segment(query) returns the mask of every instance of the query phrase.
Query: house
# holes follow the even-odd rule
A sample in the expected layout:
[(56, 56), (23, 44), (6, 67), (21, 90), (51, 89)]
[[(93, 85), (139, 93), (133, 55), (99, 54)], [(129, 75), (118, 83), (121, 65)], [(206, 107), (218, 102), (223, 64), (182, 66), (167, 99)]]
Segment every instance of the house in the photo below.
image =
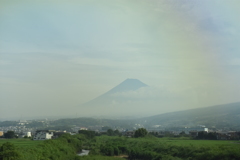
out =
[(217, 139), (220, 140), (236, 140), (240, 138), (240, 133), (235, 131), (229, 131), (227, 132), (216, 132), (217, 136)]
[(81, 127), (80, 130), (87, 130), (89, 129), (85, 127)]
[(228, 134), (226, 133), (228, 132), (216, 132), (217, 136), (217, 139), (220, 140), (229, 140), (230, 138)]
[(199, 127), (195, 128), (186, 128), (183, 130), (186, 134), (190, 134), (190, 132), (207, 132), (208, 134), (208, 128), (204, 127)]
[(0, 131), (0, 136), (1, 138), (4, 134), (4, 132), (2, 131)]
[(47, 130), (37, 130), (33, 138), (33, 140), (41, 140), (52, 139), (53, 135), (54, 135), (53, 131)]
[(18, 134), (19, 137), (23, 137), (22, 138), (26, 136), (27, 137), (31, 137), (31, 132), (22, 132)]

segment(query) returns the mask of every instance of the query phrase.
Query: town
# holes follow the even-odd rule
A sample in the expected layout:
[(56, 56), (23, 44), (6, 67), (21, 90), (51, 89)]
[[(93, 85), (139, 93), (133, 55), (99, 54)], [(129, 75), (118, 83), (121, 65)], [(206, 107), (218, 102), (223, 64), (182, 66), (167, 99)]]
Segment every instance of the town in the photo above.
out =
[(197, 139), (204, 139), (225, 140), (240, 140), (240, 131), (226, 130), (220, 129), (210, 129), (204, 125), (199, 125), (195, 127), (184, 127), (164, 128), (159, 125), (150, 126), (146, 126), (139, 124), (134, 124), (133, 126), (124, 128), (120, 126), (111, 126), (91, 125), (79, 126), (73, 125), (67, 128), (65, 127), (54, 127), (57, 129), (50, 129), (47, 127), (51, 122), (50, 120), (44, 119), (42, 120), (27, 120), (11, 121), (7, 121), (1, 122), (0, 129), (0, 138), (30, 138), (33, 140), (39, 140), (54, 139), (65, 133), (69, 133), (70, 135), (74, 135), (81, 132), (85, 131), (89, 131), (94, 132), (95, 135), (123, 136), (129, 137), (133, 137), (136, 130), (140, 128), (145, 128), (149, 134), (158, 137), (178, 137), (182, 136), (191, 137)]

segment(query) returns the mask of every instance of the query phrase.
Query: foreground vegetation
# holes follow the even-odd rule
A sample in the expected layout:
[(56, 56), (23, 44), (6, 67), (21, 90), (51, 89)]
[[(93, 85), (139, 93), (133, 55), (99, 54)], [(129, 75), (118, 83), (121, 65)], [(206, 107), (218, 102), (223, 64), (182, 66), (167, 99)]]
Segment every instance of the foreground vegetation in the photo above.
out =
[[(138, 160), (203, 160), (201, 159), (208, 160), (236, 160), (240, 159), (240, 146), (239, 141), (199, 140), (194, 140), (185, 137), (173, 138), (158, 138), (150, 135), (146, 135), (143, 137), (131, 138), (120, 136), (94, 136), (92, 132), (86, 132), (72, 136), (68, 134), (64, 134), (59, 138), (53, 140), (37, 141), (33, 141), (26, 139), (0, 140), (0, 160), (11, 160), (95, 160), (117, 160), (121, 159)], [(90, 152), (88, 156), (80, 156), (76, 155), (83, 149), (89, 149)]]
[(35, 147), (39, 144), (43, 142), (44, 141), (34, 141), (28, 138), (18, 138), (14, 139), (0, 139), (0, 146), (5, 143), (8, 142), (9, 142), (20, 148), (25, 147)]
[(12, 140), (8, 142), (2, 144), (0, 148), (0, 160), (53, 160), (74, 160), (76, 156), (77, 157), (76, 153), (81, 151), (82, 149), (82, 140), (80, 139), (85, 139), (80, 135), (72, 136), (68, 134), (66, 134), (57, 139), (41, 141), (33, 141), (29, 142), (28, 140), (25, 140), (27, 145), (22, 145), (25, 143), (18, 143), (19, 141), (18, 139)]
[(154, 137), (136, 138), (114, 137), (102, 136), (96, 138), (96, 142), (92, 144), (92, 146), (90, 154), (98, 155), (99, 154), (111, 156), (117, 155), (124, 154), (128, 155), (128, 159), (133, 159), (131, 160), (138, 159), (148, 160), (150, 159), (155, 160), (162, 159), (165, 160), (174, 159), (182, 160), (180, 159), (197, 160), (203, 160), (201, 159), (210, 160), (216, 159), (220, 160), (235, 159), (240, 159), (240, 148), (239, 144), (233, 141), (213, 141), (191, 140), (167, 139), (163, 139)]

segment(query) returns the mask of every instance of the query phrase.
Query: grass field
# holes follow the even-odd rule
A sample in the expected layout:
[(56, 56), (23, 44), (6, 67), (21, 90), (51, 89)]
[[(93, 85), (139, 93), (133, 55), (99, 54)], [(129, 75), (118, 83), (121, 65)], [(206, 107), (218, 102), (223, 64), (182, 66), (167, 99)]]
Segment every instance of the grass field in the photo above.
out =
[(85, 156), (78, 158), (81, 160), (124, 160), (125, 159), (126, 160), (126, 158), (116, 157), (105, 156), (95, 155), (91, 155), (89, 156)]
[[(202, 160), (201, 156), (205, 157), (210, 155), (214, 158), (224, 157), (221, 159), (228, 159), (233, 156), (236, 159), (240, 159), (240, 141), (220, 140), (195, 140), (188, 138), (159, 138), (148, 136), (150, 137), (140, 138), (114, 137), (109, 136), (98, 136), (90, 141), (89, 140), (83, 141), (82, 146), (89, 145), (91, 152), (89, 156), (78, 157), (79, 160), (83, 159), (84, 160), (92, 159), (93, 160), (109, 160), (126, 159), (126, 157), (141, 156), (145, 156), (154, 157), (158, 156), (168, 158), (174, 158), (185, 159), (191, 157), (198, 158), (198, 160)], [(55, 148), (54, 153), (51, 150), (53, 144), (55, 145), (61, 142), (66, 142), (64, 141), (56, 141), (47, 141), (47, 144), (43, 141), (35, 141), (28, 139), (21, 138), (23, 139), (0, 139), (0, 145), (6, 142), (9, 142), (14, 144), (22, 155), (22, 159), (27, 160), (33, 160), (32, 157), (34, 154), (34, 157), (43, 156), (43, 157), (47, 155), (51, 157), (52, 156), (58, 157), (65, 154), (65, 150), (69, 143), (63, 145), (59, 145), (60, 148)], [(70, 150), (65, 156), (71, 156), (70, 152), (74, 154), (74, 150)], [(39, 145), (42, 147), (35, 147), (39, 144), (44, 143), (49, 145)], [(109, 149), (113, 153), (109, 154)], [(117, 150), (116, 155), (115, 153), (115, 149)], [(119, 154), (124, 156), (119, 156)], [(100, 149), (105, 148), (102, 150)]]
[(15, 146), (20, 147), (33, 147), (40, 143), (42, 143), (42, 141), (35, 141), (28, 139), (22, 138), (20, 139), (0, 139), (0, 145), (1, 145), (6, 142), (9, 142), (14, 144)]
[(231, 146), (235, 145), (240, 147), (240, 141), (236, 141), (222, 140), (171, 140), (159, 139), (159, 142), (175, 145), (179, 145), (184, 146), (188, 145), (201, 146), (220, 146), (218, 145), (225, 146)]
[[(240, 141), (221, 140), (186, 140), (178, 139), (170, 138), (172, 139), (166, 138), (160, 138), (158, 139), (152, 139), (157, 143), (163, 143), (171, 145), (175, 145), (186, 146), (190, 145), (197, 146), (217, 146), (222, 145), (227, 146), (231, 146), (235, 145), (236, 147), (240, 147)], [(6, 142), (10, 142), (19, 147), (22, 147), (35, 146), (38, 144), (42, 143), (42, 141), (35, 141), (28, 139), (23, 138), (19, 139), (0, 139), (0, 145), (1, 145)], [(151, 139), (138, 139), (138, 140), (147, 142), (152, 141)], [(131, 141), (131, 139), (131, 138), (127, 140)], [(132, 139), (134, 141), (137, 139)], [(105, 137), (108, 138), (110, 137)]]
[[(167, 138), (127, 138), (127, 141), (134, 143), (136, 142), (140, 142), (160, 144), (172, 145), (183, 146), (194, 146), (199, 147), (206, 146), (210, 147), (219, 146), (230, 146), (239, 147), (240, 149), (240, 141), (234, 140), (195, 140), (191, 139), (173, 138), (165, 137)], [(114, 140), (114, 137), (106, 137), (102, 136), (97, 138), (99, 141), (101, 143), (105, 141), (110, 138), (110, 139), (113, 138)]]

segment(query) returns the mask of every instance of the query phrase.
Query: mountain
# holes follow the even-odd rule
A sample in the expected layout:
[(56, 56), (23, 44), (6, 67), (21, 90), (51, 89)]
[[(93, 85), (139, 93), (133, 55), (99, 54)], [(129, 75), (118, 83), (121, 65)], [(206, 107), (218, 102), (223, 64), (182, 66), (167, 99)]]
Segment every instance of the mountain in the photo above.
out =
[(193, 109), (175, 112), (166, 113), (139, 119), (139, 123), (143, 123), (146, 125), (160, 125), (166, 127), (193, 126), (200, 125), (204, 125), (210, 128), (218, 128), (239, 129), (240, 131), (240, 102), (235, 102), (237, 103), (234, 103), (218, 105), (202, 108)]
[(107, 92), (88, 102), (82, 105), (84, 106), (91, 107), (105, 105), (113, 105), (116, 103), (122, 103), (126, 97), (122, 97), (121, 95), (117, 95), (119, 94), (128, 92), (135, 91), (143, 87), (147, 87), (149, 85), (144, 84), (144, 83), (137, 79), (127, 79), (121, 83)]
[(137, 79), (127, 79), (121, 83), (104, 94), (102, 96), (116, 93), (121, 92), (134, 91), (139, 89), (143, 87), (147, 87), (149, 85), (144, 84), (144, 83)]
[[(122, 126), (120, 127), (131, 129), (137, 125), (143, 126), (148, 129), (155, 125), (160, 125), (160, 129), (165, 129), (167, 130), (172, 128), (185, 127), (195, 127), (198, 125), (204, 125), (211, 129), (217, 128), (215, 129), (222, 129), (240, 131), (240, 101), (235, 103), (225, 104), (201, 108), (187, 110), (175, 112), (171, 112), (143, 118), (122, 119), (117, 119), (114, 116), (112, 119), (100, 118), (94, 119), (96, 118), (85, 118), (65, 119), (54, 121), (51, 125), (66, 125), (89, 126), (96, 126), (94, 125), (103, 126), (111, 126), (109, 127)], [(94, 111), (99, 112), (99, 109)], [(108, 110), (103, 110), (106, 111)]]
[(80, 106), (85, 115), (94, 115), (88, 112), (95, 113), (95, 115), (110, 115), (113, 113), (124, 114), (124, 116), (128, 116), (127, 113), (133, 113), (131, 109), (132, 108), (134, 108), (137, 104), (135, 103), (140, 103), (141, 99), (142, 98), (138, 97), (138, 92), (142, 90), (140, 89), (146, 88), (149, 86), (137, 79), (127, 79), (121, 83), (107, 92), (86, 103), (85, 103)]

